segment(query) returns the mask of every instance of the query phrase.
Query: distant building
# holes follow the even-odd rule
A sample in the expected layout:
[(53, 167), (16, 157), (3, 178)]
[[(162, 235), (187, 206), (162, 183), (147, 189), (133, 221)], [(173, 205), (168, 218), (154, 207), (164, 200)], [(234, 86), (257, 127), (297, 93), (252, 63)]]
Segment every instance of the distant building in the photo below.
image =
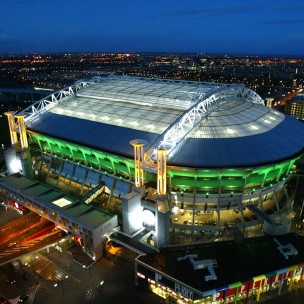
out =
[(302, 92), (294, 96), (292, 100), (286, 102), (286, 114), (290, 115), (298, 119), (304, 120), (304, 93), (302, 90)]

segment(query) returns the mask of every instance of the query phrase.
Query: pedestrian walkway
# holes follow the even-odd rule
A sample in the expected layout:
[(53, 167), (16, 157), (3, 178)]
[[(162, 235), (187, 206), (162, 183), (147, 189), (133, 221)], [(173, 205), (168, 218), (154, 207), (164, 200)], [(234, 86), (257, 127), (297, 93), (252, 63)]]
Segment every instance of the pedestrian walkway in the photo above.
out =
[(63, 269), (57, 265), (51, 260), (44, 256), (40, 254), (38, 254), (34, 257), (29, 256), (26, 263), (31, 267), (33, 271), (39, 275), (39, 276), (48, 281), (54, 281), (56, 282), (64, 280), (72, 280), (74, 284), (76, 282), (80, 283), (79, 282), (81, 281), (72, 276), (64, 269)]
[(132, 238), (124, 234), (117, 232), (112, 233), (111, 236), (111, 240), (128, 248), (131, 250), (140, 254), (152, 254), (156, 252), (157, 251), (141, 243), (139, 240), (143, 238), (145, 235), (149, 233), (149, 231), (148, 230), (144, 230)]
[(74, 261), (75, 261), (80, 264), (86, 268), (90, 267), (94, 264), (94, 260), (89, 257), (82, 249), (79, 245), (74, 245), (67, 250), (72, 256)]

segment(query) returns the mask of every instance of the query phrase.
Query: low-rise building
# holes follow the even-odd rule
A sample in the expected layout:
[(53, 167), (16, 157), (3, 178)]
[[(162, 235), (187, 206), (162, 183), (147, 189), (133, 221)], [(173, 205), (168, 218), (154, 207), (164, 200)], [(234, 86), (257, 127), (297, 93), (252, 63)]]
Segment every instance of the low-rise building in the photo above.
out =
[(147, 288), (161, 297), (179, 303), (193, 303), (197, 304), (206, 303), (218, 304), (225, 303), (249, 303), (250, 298), (260, 302), (264, 297), (273, 298), (286, 292), (297, 289), (303, 285), (304, 247), (303, 237), (296, 234), (289, 234), (284, 236), (249, 239), (244, 242), (238, 243), (228, 242), (181, 248), (169, 248), (153, 255), (141, 255), (135, 260), (136, 284)]

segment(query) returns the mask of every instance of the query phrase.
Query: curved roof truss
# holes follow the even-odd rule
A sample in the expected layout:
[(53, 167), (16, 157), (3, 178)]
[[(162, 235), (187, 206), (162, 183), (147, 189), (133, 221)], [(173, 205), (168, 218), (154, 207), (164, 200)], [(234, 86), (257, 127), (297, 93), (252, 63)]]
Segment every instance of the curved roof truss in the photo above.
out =
[(66, 87), (47, 96), (46, 97), (35, 102), (31, 105), (18, 113), (18, 115), (24, 115), (25, 122), (28, 123), (40, 115), (49, 110), (63, 101), (76, 95), (76, 92), (82, 88), (91, 86), (93, 84), (98, 83), (102, 81), (102, 77), (95, 77), (91, 79), (86, 81), (84, 80), (76, 81), (72, 86)]
[(146, 152), (150, 157), (154, 158), (155, 154), (155, 148), (162, 147), (167, 147), (168, 151), (168, 155), (189, 133), (199, 125), (204, 118), (208, 117), (211, 113), (216, 111), (225, 104), (238, 98), (242, 98), (249, 102), (265, 105), (264, 102), (260, 96), (252, 90), (247, 88), (243, 85), (233, 85), (211, 91), (208, 95), (198, 99), (197, 103), (195, 104), (189, 109), (173, 123), (169, 126), (165, 132), (160, 136), (156, 142), (154, 142)]

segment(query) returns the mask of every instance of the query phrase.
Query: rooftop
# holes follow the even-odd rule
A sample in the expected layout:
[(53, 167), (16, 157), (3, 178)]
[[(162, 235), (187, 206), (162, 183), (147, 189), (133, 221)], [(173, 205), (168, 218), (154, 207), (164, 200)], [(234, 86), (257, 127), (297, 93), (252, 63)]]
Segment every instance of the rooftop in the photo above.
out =
[(304, 91), (303, 91), (299, 93), (293, 97), (293, 100), (297, 101), (301, 101), (304, 102)]
[(91, 230), (92, 230), (114, 217), (110, 214), (92, 206), (81, 202), (79, 200), (53, 189), (49, 186), (21, 175), (17, 173), (6, 177), (0, 177), (0, 184), (7, 186), (17, 191), (22, 195), (26, 196), (34, 200), (38, 203), (62, 216), (67, 217), (74, 222), (82, 225)]
[[(294, 234), (290, 234), (275, 238), (283, 245), (290, 243), (298, 250), (298, 255), (293, 256), (286, 260), (278, 249), (278, 245), (272, 237), (266, 237), (251, 239), (239, 244), (229, 242), (223, 243), (217, 243), (206, 245), (196, 245), (191, 248), (174, 248), (163, 250), (162, 252), (151, 255), (141, 256), (137, 259), (142, 262), (192, 287), (202, 292), (204, 292), (239, 282), (245, 282), (257, 276), (270, 274), (282, 269), (299, 264), (304, 263), (304, 237)], [(211, 259), (217, 261), (217, 267), (214, 268), (217, 280), (204, 281), (204, 276), (209, 274), (208, 269), (193, 270), (193, 266), (188, 259), (181, 261), (177, 261), (177, 258), (191, 254), (198, 254), (197, 260), (202, 260)]]
[(262, 99), (253, 91), (240, 84), (223, 84), (116, 76), (110, 76), (75, 83), (72, 89), (64, 89), (51, 97), (47, 103), (44, 99), (35, 103), (36, 111), (31, 107), (20, 112), (25, 115), (27, 129), (53, 138), (57, 138), (80, 145), (133, 159), (133, 148), (129, 142), (135, 139), (146, 140), (145, 150), (149, 153), (163, 142), (173, 143), (168, 158), (168, 165), (202, 168), (226, 168), (256, 166), (281, 162), (298, 156), (304, 152), (304, 129), (301, 123), (263, 105)]

